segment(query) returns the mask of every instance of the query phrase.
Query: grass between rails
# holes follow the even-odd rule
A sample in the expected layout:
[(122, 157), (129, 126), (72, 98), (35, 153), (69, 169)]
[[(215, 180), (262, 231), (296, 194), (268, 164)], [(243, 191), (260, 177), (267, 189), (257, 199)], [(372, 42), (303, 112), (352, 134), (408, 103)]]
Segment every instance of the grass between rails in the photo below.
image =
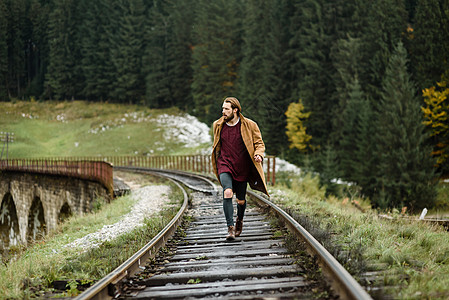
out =
[(363, 272), (377, 267), (382, 270), (384, 285), (393, 286), (394, 290), (386, 290), (387, 293), (398, 299), (449, 299), (449, 233), (444, 228), (413, 220), (402, 218), (399, 213), (393, 215), (393, 221), (379, 218), (377, 212), (369, 208), (369, 203), (364, 203), (362, 199), (357, 199), (365, 209), (363, 213), (348, 202), (332, 197), (325, 197), (324, 190), (318, 187), (318, 179), (306, 176), (305, 178), (292, 178), (291, 188), (278, 186), (270, 191), (272, 200), (288, 210), (308, 230), (339, 260), (341, 264), (359, 279)]
[[(74, 216), (67, 221), (56, 231), (31, 247), (20, 250), (16, 257), (8, 262), (4, 262), (0, 267), (0, 299), (19, 299), (48, 296), (74, 296), (79, 293), (78, 284), (73, 279), (79, 280), (86, 283), (90, 283), (101, 278), (117, 267), (148, 242), (170, 221), (177, 212), (182, 203), (183, 195), (173, 183), (168, 183), (172, 189), (169, 196), (170, 202), (158, 213), (145, 220), (145, 225), (123, 235), (111, 241), (105, 242), (99, 247), (90, 249), (84, 252), (80, 249), (64, 247), (69, 243), (90, 233), (95, 232), (105, 225), (112, 224), (120, 220), (124, 214), (128, 213), (135, 202), (130, 195), (121, 197), (108, 204), (104, 203), (96, 212), (82, 216)], [(69, 291), (56, 295), (51, 285), (57, 280), (69, 280)], [(161, 182), (158, 178), (154, 182)]]

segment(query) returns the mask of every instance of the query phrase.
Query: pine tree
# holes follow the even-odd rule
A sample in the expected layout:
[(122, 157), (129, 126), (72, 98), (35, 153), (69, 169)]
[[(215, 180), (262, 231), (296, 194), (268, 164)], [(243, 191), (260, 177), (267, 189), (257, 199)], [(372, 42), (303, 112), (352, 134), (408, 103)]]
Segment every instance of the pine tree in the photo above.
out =
[[(336, 0), (334, 1), (323, 1), (323, 21), (327, 26), (324, 27), (327, 38), (330, 51), (326, 51), (326, 63), (324, 67), (330, 75), (330, 82), (326, 82), (326, 101), (331, 108), (330, 116), (336, 116), (334, 120), (338, 120), (348, 95), (348, 86), (353, 82), (355, 74), (360, 75), (360, 64), (361, 60), (360, 49), (360, 35), (364, 28), (364, 19), (360, 16), (363, 15), (364, 6), (360, 1), (354, 0)], [(333, 122), (332, 126), (336, 129), (340, 128), (340, 124)]]
[(264, 141), (271, 154), (280, 154), (288, 144), (286, 136), (278, 134), (286, 127), (286, 120), (285, 113), (291, 100), (290, 98), (292, 82), (290, 80), (291, 71), (289, 67), (289, 61), (287, 53), (290, 36), (288, 29), (288, 24), (292, 8), (291, 1), (247, 1), (245, 9), (247, 18), (243, 20), (244, 35), (243, 56), (241, 67), (239, 71), (238, 92), (244, 100), (245, 110), (249, 117), (257, 121), (264, 137)]
[(336, 88), (336, 94), (338, 98), (338, 105), (334, 111), (332, 139), (332, 143), (337, 154), (338, 168), (338, 176), (347, 181), (353, 182), (360, 186), (364, 195), (369, 195), (374, 174), (371, 171), (374, 166), (372, 151), (372, 109), (370, 102), (365, 95), (358, 77), (362, 71), (361, 68), (360, 38), (348, 37), (337, 40), (332, 49), (331, 57), (335, 68), (337, 72), (333, 76)]
[(56, 2), (55, 7), (49, 18), (49, 40), (50, 42), (48, 71), (46, 75), (45, 90), (46, 97), (58, 99), (70, 99), (75, 97), (76, 91), (74, 86), (76, 77), (75, 74), (76, 54), (75, 50), (76, 26), (76, 20), (74, 15), (76, 3), (72, 0), (65, 0)]
[(407, 70), (407, 54), (402, 42), (399, 42), (389, 62), (382, 85), (382, 96), (378, 110), (378, 125), (376, 129), (376, 152), (379, 158), (379, 166), (377, 172), (377, 194), (374, 198), (374, 204), (381, 207), (385, 205), (389, 207), (410, 207), (412, 211), (432, 206), (435, 193), (433, 184), (434, 178), (433, 161), (430, 155), (431, 149), (425, 144), (427, 136), (424, 131), (423, 118), (421, 113), (419, 100), (416, 95), (417, 90), (411, 80)]
[(347, 38), (337, 40), (332, 48), (331, 57), (333, 65), (336, 70), (335, 74), (333, 74), (333, 81), (336, 87), (336, 91), (335, 96), (338, 102), (334, 109), (332, 122), (333, 128), (332, 134), (333, 138), (333, 142), (338, 149), (338, 140), (335, 141), (336, 137), (339, 139), (342, 135), (341, 131), (346, 120), (342, 113), (346, 108), (350, 95), (353, 91), (355, 80), (361, 90), (361, 86), (358, 77), (361, 72), (360, 68), (361, 66), (360, 43), (360, 39), (348, 36)]
[(364, 96), (357, 78), (355, 78), (354, 82), (349, 85), (351, 89), (348, 96), (347, 104), (342, 112), (342, 127), (340, 132), (338, 153), (341, 176), (344, 179), (348, 181), (358, 183), (360, 180), (359, 171), (364, 161), (359, 161), (359, 154), (364, 150), (359, 143), (368, 137), (362, 136), (363, 121), (368, 109), (368, 104)]
[(8, 46), (7, 42), (8, 38), (8, 32), (7, 27), (8, 25), (7, 20), (7, 16), (8, 12), (6, 7), (5, 0), (0, 0), (0, 36), (4, 37), (0, 39), (0, 101), (5, 101), (8, 97), (7, 85), (8, 73)]
[(104, 29), (104, 35), (100, 35), (98, 42), (98, 48), (99, 56), (105, 58), (104, 65), (100, 60), (99, 69), (101, 76), (98, 80), (100, 85), (98, 86), (101, 99), (107, 99), (115, 101), (117, 100), (116, 93), (117, 78), (118, 72), (114, 59), (115, 59), (114, 54), (119, 52), (122, 43), (120, 35), (117, 33), (120, 31), (121, 23), (121, 18), (123, 15), (122, 5), (120, 0), (100, 0), (100, 4), (99, 8), (102, 12), (103, 17), (102, 20), (102, 26), (103, 30), (99, 29), (101, 33)]
[(375, 175), (373, 172), (377, 165), (376, 158), (373, 154), (373, 138), (375, 130), (373, 124), (373, 111), (369, 101), (364, 94), (356, 76), (353, 82), (349, 85), (350, 91), (348, 97), (347, 103), (341, 114), (344, 121), (341, 125), (342, 126), (337, 139), (337, 147), (336, 147), (338, 167), (338, 173), (341, 178), (347, 181), (356, 183), (360, 187), (363, 194), (369, 197), (372, 196), (373, 183), (375, 180)]
[(333, 1), (324, 1), (323, 5), (325, 12), (325, 18), (328, 25), (326, 29), (330, 36), (332, 41), (336, 41), (343, 38), (350, 36), (355, 38), (359, 37), (365, 25), (365, 4), (358, 0), (335, 0)]
[(271, 20), (265, 16), (270, 13), (271, 7), (271, 1), (247, 1), (245, 8), (245, 13), (247, 16), (243, 21), (243, 44), (242, 49), (243, 57), (239, 73), (240, 77), (238, 83), (239, 93), (245, 96), (245, 110), (248, 115), (257, 121), (260, 108), (258, 99), (265, 98), (269, 98), (267, 88), (268, 84), (266, 80), (267, 70), (266, 57), (267, 53), (265, 53), (267, 41), (267, 34), (270, 30)]
[(85, 12), (80, 25), (81, 49), (82, 58), (80, 63), (82, 71), (85, 77), (85, 83), (82, 92), (83, 96), (88, 100), (95, 101), (108, 99), (108, 95), (109, 87), (112, 83), (112, 79), (108, 78), (112, 70), (110, 66), (110, 46), (108, 42), (109, 38), (106, 30), (109, 23), (110, 13), (109, 4), (107, 0), (92, 1), (84, 0), (79, 2), (79, 7)]
[(376, 154), (375, 145), (376, 126), (375, 125), (376, 121), (375, 117), (375, 113), (370, 100), (366, 98), (364, 93), (358, 104), (360, 106), (359, 111), (354, 111), (357, 115), (358, 129), (360, 140), (357, 140), (358, 150), (355, 154), (354, 160), (358, 162), (358, 168), (355, 172), (355, 178), (357, 183), (361, 188), (362, 194), (370, 198), (372, 198), (374, 192), (376, 180), (376, 174), (374, 170), (377, 168), (379, 159)]
[(338, 156), (335, 150), (329, 141), (322, 150), (321, 153), (315, 153), (315, 157), (319, 160), (313, 164), (320, 170), (319, 174), (320, 180), (320, 184), (326, 188), (326, 194), (334, 194), (334, 195), (338, 193), (338, 185), (335, 183), (336, 175), (338, 172)]
[(115, 48), (111, 50), (112, 58), (112, 62), (116, 70), (116, 79), (112, 93), (112, 97), (121, 102), (137, 103), (141, 101), (143, 97), (145, 88), (144, 81), (144, 75), (142, 71), (142, 59), (144, 52), (144, 41), (143, 41), (145, 25), (145, 7), (142, 0), (125, 1), (119, 0), (117, 4), (120, 12), (119, 21), (116, 34), (116, 44)]
[(189, 0), (178, 0), (173, 3), (170, 12), (170, 17), (172, 25), (171, 37), (168, 42), (167, 50), (169, 59), (167, 63), (168, 67), (168, 76), (170, 79), (170, 88), (173, 99), (176, 106), (190, 112), (193, 108), (193, 101), (191, 89), (191, 84), (193, 80), (193, 72), (191, 66), (192, 65), (193, 25), (195, 22), (194, 7), (196, 2)]
[(192, 60), (192, 30), (195, 19), (194, 14), (194, 6), (191, 1), (181, 0), (176, 2), (158, 1), (154, 1), (153, 6), (150, 12), (148, 35), (148, 46), (146, 49), (144, 68), (146, 75), (146, 104), (152, 107), (164, 107), (177, 106), (186, 110), (193, 110), (193, 101), (190, 87), (192, 80), (192, 70), (191, 66)]
[(407, 28), (407, 13), (405, 9), (404, 1), (376, 0), (374, 3), (370, 2), (365, 2), (366, 8), (362, 8), (365, 12), (367, 20), (361, 35), (361, 46), (362, 61), (361, 70), (363, 70), (359, 78), (364, 89), (370, 99), (377, 101), (380, 97), (379, 93), (388, 61), (397, 41), (402, 39)]
[(327, 140), (331, 131), (331, 113), (335, 105), (330, 96), (333, 90), (331, 77), (333, 72), (329, 57), (330, 41), (326, 29), (329, 24), (326, 24), (324, 7), (323, 6), (324, 0), (303, 0), (296, 3), (294, 16), (291, 23), (295, 25), (290, 42), (291, 47), (291, 51), (295, 53), (294, 63), (292, 66), (295, 73), (293, 76), (297, 81), (297, 87), (294, 92), (295, 99), (299, 98), (303, 99), (306, 110), (312, 113), (307, 125), (309, 132), (313, 137), (313, 143), (316, 148), (327, 144)]
[(28, 32), (26, 30), (28, 26), (25, 26), (26, 4), (26, 0), (19, 0), (17, 1), (5, 1), (7, 13), (6, 15), (7, 19), (7, 32), (6, 39), (8, 50), (8, 74), (6, 80), (6, 88), (10, 96), (22, 97), (25, 83), (24, 77), (26, 68), (25, 67), (25, 63), (26, 59), (25, 54), (25, 37)]
[(419, 0), (416, 9), (413, 29), (412, 50), (412, 64), (416, 80), (420, 89), (431, 87), (440, 79), (442, 74), (449, 69), (449, 15), (444, 12), (442, 1), (438, 0)]
[(220, 115), (222, 101), (226, 96), (235, 95), (237, 71), (240, 61), (241, 42), (240, 25), (241, 18), (239, 2), (235, 0), (229, 1), (222, 0), (212, 1), (203, 0), (198, 2), (197, 11), (197, 21), (195, 25), (195, 43), (193, 47), (193, 75), (192, 92), (195, 105), (195, 113), (203, 122), (210, 123)]
[(32, 28), (32, 32), (27, 53), (29, 53), (28, 73), (28, 79), (29, 83), (27, 95), (39, 98), (41, 97), (44, 91), (45, 74), (48, 64), (49, 49), (48, 30), (49, 14), (52, 8), (52, 4), (47, 1), (31, 0), (29, 11), (29, 17)]
[(173, 24), (169, 12), (172, 7), (167, 7), (167, 2), (163, 1), (154, 1), (152, 9), (150, 10), (148, 34), (148, 45), (146, 49), (144, 68), (146, 76), (146, 98), (145, 102), (148, 106), (157, 108), (173, 106), (175, 104), (172, 94), (173, 91), (170, 85), (173, 79), (169, 75), (169, 61), (170, 59), (168, 50), (171, 45), (170, 40), (173, 38), (172, 29)]

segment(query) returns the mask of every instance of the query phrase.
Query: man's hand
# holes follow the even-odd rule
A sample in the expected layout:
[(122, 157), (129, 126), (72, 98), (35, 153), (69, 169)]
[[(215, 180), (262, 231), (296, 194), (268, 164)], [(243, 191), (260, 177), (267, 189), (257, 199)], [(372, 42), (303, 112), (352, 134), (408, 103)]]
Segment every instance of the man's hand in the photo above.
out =
[(260, 163), (261, 161), (262, 163), (263, 159), (260, 155), (255, 155), (254, 157), (255, 161)]

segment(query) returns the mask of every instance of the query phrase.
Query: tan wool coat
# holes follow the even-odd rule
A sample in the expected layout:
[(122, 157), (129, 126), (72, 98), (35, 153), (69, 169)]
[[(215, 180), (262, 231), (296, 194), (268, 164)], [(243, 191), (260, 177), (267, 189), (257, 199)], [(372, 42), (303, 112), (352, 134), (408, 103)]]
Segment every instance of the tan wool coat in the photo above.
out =
[[(265, 147), (258, 125), (253, 121), (244, 117), (241, 113), (239, 113), (241, 125), (241, 132), (242, 138), (250, 157), (251, 157), (253, 167), (250, 173), (248, 182), (251, 188), (262, 192), (268, 195), (262, 163), (259, 163), (254, 160), (254, 155), (259, 155), (263, 158), (264, 157)], [(213, 123), (213, 130), (214, 138), (212, 156), (212, 163), (214, 172), (219, 181), (220, 181), (217, 166), (217, 161), (220, 154), (221, 146), (220, 136), (222, 128), (225, 122), (223, 117), (222, 117)]]

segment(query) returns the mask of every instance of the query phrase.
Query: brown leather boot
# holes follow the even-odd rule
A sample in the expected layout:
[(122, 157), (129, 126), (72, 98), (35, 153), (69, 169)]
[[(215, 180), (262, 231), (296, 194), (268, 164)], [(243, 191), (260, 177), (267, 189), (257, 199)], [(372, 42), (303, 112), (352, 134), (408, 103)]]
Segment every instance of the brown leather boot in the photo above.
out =
[(228, 234), (226, 238), (226, 240), (231, 241), (235, 239), (234, 226), (229, 226), (228, 229)]
[(242, 231), (243, 224), (243, 220), (242, 220), (238, 218), (237, 218), (235, 226), (235, 235), (236, 237), (240, 236), (240, 235)]

